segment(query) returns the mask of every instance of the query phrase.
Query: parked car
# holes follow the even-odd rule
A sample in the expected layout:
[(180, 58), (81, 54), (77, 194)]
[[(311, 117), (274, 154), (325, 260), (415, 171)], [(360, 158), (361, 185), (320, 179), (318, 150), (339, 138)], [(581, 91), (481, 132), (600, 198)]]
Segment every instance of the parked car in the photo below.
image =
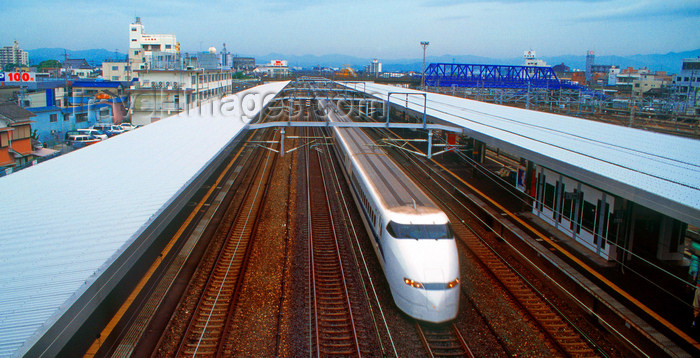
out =
[(97, 123), (91, 127), (91, 129), (95, 129), (100, 131), (111, 137), (112, 136), (123, 133), (125, 130), (120, 127), (120, 126), (109, 123)]
[(137, 128), (137, 126), (135, 126), (130, 123), (124, 122), (125, 123), (121, 123), (119, 126), (126, 131), (130, 131)]
[(67, 144), (77, 149), (93, 144), (97, 142), (101, 141), (101, 139), (91, 135), (83, 134), (75, 134), (68, 136)]
[(108, 135), (99, 130), (90, 128), (86, 129), (78, 129), (75, 131), (81, 134), (91, 135), (102, 140), (108, 139)]

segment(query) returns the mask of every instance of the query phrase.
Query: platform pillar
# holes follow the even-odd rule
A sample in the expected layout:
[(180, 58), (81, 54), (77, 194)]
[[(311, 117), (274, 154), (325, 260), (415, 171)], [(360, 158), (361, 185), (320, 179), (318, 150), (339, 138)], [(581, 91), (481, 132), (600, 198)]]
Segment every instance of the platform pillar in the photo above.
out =
[(285, 152), (284, 145), (285, 134), (285, 130), (283, 127), (281, 130), (280, 149), (280, 153), (281, 157), (284, 157)]
[(432, 153), (432, 140), (433, 134), (432, 130), (429, 130), (428, 133), (428, 139), (427, 158), (430, 159), (431, 159)]
[(482, 142), (475, 140), (472, 142), (474, 143), (472, 153), (472, 159), (479, 163), (483, 163), (485, 158), (485, 144)]

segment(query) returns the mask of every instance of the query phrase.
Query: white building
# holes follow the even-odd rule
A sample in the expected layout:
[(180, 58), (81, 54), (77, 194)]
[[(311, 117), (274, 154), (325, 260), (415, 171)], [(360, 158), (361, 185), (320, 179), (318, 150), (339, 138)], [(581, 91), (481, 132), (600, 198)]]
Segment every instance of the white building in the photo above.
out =
[(20, 49), (19, 46), (18, 41), (15, 40), (12, 46), (7, 46), (0, 48), (0, 71), (8, 64), (18, 64), (24, 66), (29, 66), (28, 52)]
[(687, 115), (700, 114), (700, 98), (699, 94), (700, 84), (700, 57), (696, 58), (688, 59), (683, 60), (681, 71), (674, 79), (674, 83), (676, 95), (683, 101), (685, 107), (683, 110)]
[(117, 81), (131, 81), (131, 73), (130, 68), (128, 62), (102, 62), (102, 77), (104, 80)]
[(664, 78), (655, 74), (649, 73), (643, 73), (639, 75), (639, 78), (633, 81), (632, 94), (636, 97), (640, 97), (650, 90), (664, 87), (667, 83)]
[(536, 58), (536, 52), (533, 50), (528, 50), (524, 52), (525, 66), (529, 66), (546, 67), (547, 65), (545, 61)]
[(371, 77), (372, 76), (377, 77), (382, 71), (382, 63), (377, 59), (373, 59), (370, 65), (369, 66), (369, 71), (368, 71)]
[(129, 49), (128, 54), (130, 67), (132, 71), (150, 68), (149, 64), (154, 53), (170, 53), (174, 55), (179, 54), (179, 45), (174, 34), (146, 34), (144, 25), (140, 22), (140, 17), (137, 17), (135, 22), (129, 25)]
[(131, 87), (130, 108), (131, 122), (135, 125), (145, 125), (179, 113), (185, 110), (197, 107), (204, 103), (232, 93), (232, 84), (233, 70), (214, 70), (193, 69), (189, 70), (136, 70), (139, 80)]
[(617, 84), (617, 76), (621, 73), (621, 69), (616, 66), (611, 66), (611, 67), (608, 71), (608, 86), (616, 86)]
[(287, 60), (271, 60), (269, 64), (257, 67), (253, 72), (262, 74), (269, 77), (281, 77), (288, 76), (290, 73)]

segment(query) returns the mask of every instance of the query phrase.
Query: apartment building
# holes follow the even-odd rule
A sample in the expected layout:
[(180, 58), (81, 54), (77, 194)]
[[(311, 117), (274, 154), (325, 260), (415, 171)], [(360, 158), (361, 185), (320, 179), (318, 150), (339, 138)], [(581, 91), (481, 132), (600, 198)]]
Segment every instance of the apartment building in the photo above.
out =
[(187, 109), (193, 108), (212, 100), (232, 93), (234, 70), (175, 69), (137, 70), (139, 81), (134, 83), (131, 88), (130, 108), (131, 120), (134, 125), (145, 125), (179, 113)]
[(18, 41), (15, 40), (12, 46), (7, 46), (0, 48), (0, 71), (2, 71), (7, 64), (15, 64), (23, 66), (28, 66), (29, 64), (28, 52), (20, 49)]
[(136, 17), (136, 21), (129, 25), (129, 41), (128, 60), (131, 71), (142, 70), (150, 68), (150, 63), (152, 58), (155, 53), (163, 53), (176, 55), (180, 53), (179, 45), (174, 34), (146, 34), (144, 25), (141, 22), (140, 17)]

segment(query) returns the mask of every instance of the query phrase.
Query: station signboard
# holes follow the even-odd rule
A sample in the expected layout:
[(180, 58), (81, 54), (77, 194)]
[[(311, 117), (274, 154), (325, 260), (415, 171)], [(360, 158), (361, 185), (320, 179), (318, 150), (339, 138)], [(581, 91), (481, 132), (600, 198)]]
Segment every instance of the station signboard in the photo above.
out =
[(36, 73), (32, 72), (0, 72), (0, 82), (13, 83), (36, 82)]

